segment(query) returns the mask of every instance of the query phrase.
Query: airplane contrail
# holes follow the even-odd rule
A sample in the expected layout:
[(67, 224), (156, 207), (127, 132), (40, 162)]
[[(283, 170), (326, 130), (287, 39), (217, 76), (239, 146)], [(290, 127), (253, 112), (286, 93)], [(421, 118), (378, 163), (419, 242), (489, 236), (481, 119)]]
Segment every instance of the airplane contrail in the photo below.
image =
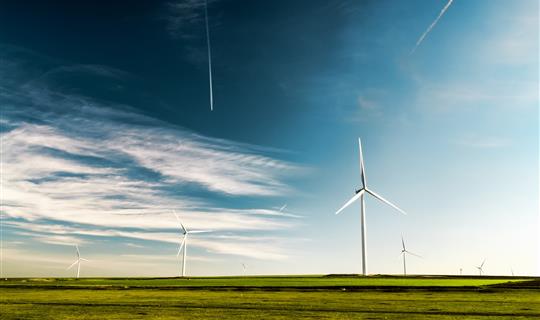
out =
[(453, 0), (449, 0), (448, 2), (443, 8), (437, 17), (431, 24), (427, 29), (421, 36), (416, 43), (415, 47), (411, 50), (410, 54), (413, 54), (418, 47), (422, 42), (424, 39), (430, 32), (438, 22), (445, 13), (450, 6), (452, 4)]
[(208, 2), (209, 1), (205, 0), (205, 12), (206, 34), (207, 42), (208, 64), (209, 80), (209, 84), (210, 106), (212, 112), (213, 110), (213, 94), (212, 75), (212, 71), (211, 52), (210, 35), (209, 31), (208, 14)]

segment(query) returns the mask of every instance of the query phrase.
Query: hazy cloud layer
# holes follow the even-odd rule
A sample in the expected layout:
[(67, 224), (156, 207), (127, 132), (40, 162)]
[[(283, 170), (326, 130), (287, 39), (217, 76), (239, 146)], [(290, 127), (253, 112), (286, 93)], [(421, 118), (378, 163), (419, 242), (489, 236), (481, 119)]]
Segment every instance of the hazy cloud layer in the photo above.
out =
[[(219, 203), (219, 198), (228, 198), (281, 196), (292, 191), (284, 180), (285, 175), (297, 174), (301, 169), (291, 163), (277, 159), (275, 150), (219, 139), (210, 138), (139, 114), (132, 108), (94, 100), (82, 95), (66, 93), (50, 84), (48, 75), (99, 71), (99, 76), (119, 78), (123, 76), (122, 72), (101, 66), (70, 66), (53, 69), (38, 78), (22, 81), (15, 87), (10, 85), (0, 86), (0, 98), (5, 109), (2, 119), (2, 155), (3, 212), (7, 217), (9, 226), (19, 230), (20, 235), (33, 236), (35, 240), (50, 244), (83, 243), (86, 237), (116, 237), (165, 242), (177, 242), (176, 221), (171, 211), (175, 209), (189, 227), (213, 229), (217, 232), (249, 232), (257, 230), (277, 230), (293, 226), (295, 222), (275, 208), (234, 208)], [(257, 242), (252, 239), (217, 239), (212, 235), (205, 238), (194, 239), (190, 243), (212, 252), (273, 259), (284, 258), (284, 254), (277, 254), (270, 243), (255, 250)], [(15, 68), (5, 67), (10, 72)]]

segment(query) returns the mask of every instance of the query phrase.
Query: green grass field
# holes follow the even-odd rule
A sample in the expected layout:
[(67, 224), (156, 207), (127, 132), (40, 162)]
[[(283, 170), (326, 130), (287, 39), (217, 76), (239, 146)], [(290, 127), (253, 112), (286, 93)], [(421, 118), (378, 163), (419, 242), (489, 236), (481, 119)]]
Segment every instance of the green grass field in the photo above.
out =
[(0, 319), (271, 319), (477, 319), (540, 319), (540, 280), (536, 278), (472, 277), (405, 277), (383, 276), (357, 277), (349, 276), (284, 276), (280, 277), (212, 277), (181, 279), (170, 278), (158, 279), (129, 278), (125, 279), (11, 279), (0, 282)]

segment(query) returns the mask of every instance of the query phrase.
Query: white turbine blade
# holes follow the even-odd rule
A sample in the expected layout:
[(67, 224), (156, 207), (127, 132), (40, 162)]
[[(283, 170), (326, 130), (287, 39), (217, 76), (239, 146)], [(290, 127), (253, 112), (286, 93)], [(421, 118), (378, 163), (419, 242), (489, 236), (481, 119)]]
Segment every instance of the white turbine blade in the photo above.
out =
[(283, 211), (287, 206), (287, 204), (284, 204), (279, 210), (279, 212), (283, 212)]
[(72, 268), (72, 267), (76, 265), (79, 261), (78, 259), (77, 261), (76, 261), (67, 268), (65, 269), (68, 270)]
[(403, 236), (401, 236), (402, 243), (402, 247), (405, 252), (406, 250), (404, 242)]
[(423, 257), (419, 255), (412, 252), (406, 250), (405, 252), (411, 255), (415, 256), (419, 258), (423, 258)]
[(335, 213), (336, 215), (338, 214), (355, 201), (361, 197), (364, 193), (364, 188), (357, 193), (344, 205)]
[(75, 245), (76, 247), (77, 257), (80, 258), (80, 252), (78, 246), (79, 245)]
[(485, 258), (480, 266), (480, 268), (482, 268), (486, 260)]
[(182, 250), (183, 246), (185, 242), (185, 236), (184, 236), (181, 242), (180, 242), (177, 254), (177, 256), (178, 258)]
[(213, 232), (213, 230), (192, 230), (194, 231), (189, 231), (190, 234), (195, 233), (206, 233)]
[(387, 200), (383, 198), (383, 197), (372, 191), (368, 189), (365, 189), (366, 191), (367, 192), (379, 200), (383, 202), (397, 210), (403, 214), (406, 215), (406, 213), (401, 209)]
[(367, 186), (367, 181), (365, 173), (365, 169), (363, 157), (362, 147), (361, 143), (361, 139), (359, 137), (358, 141), (359, 145), (359, 157), (360, 165), (361, 179), (363, 188), (366, 188)]
[(181, 227), (184, 232), (184, 233), (188, 231), (187, 230), (182, 223), (179, 217), (173, 209), (173, 214), (174, 214)]
[(79, 259), (83, 261), (89, 262), (89, 260), (82, 258)]

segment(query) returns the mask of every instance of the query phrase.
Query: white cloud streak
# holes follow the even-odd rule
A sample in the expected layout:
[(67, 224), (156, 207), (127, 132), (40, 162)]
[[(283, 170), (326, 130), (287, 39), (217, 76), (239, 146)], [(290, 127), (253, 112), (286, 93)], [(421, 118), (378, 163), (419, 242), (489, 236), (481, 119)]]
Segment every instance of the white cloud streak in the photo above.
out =
[(453, 1), (454, 0), (449, 0), (447, 3), (440, 12), (436, 19), (434, 20), (426, 30), (420, 37), (411, 51), (410, 54), (413, 54), (426, 37), (431, 31), (442, 17), (451, 5)]
[[(282, 196), (294, 191), (283, 181), (285, 177), (302, 172), (300, 167), (270, 156), (277, 151), (231, 141), (206, 137), (138, 114), (128, 107), (111, 105), (94, 101), (86, 97), (70, 95), (48, 88), (44, 79), (28, 82), (22, 88), (23, 92), (9, 92), (0, 87), (0, 96), (8, 107), (2, 120), (2, 153), (3, 177), (2, 210), (12, 228), (33, 233), (36, 241), (52, 244), (61, 244), (88, 241), (87, 237), (115, 237), (172, 243), (177, 243), (176, 221), (170, 210), (175, 209), (189, 227), (213, 229), (217, 232), (244, 232), (280, 230), (294, 226), (295, 222), (275, 209), (260, 208), (246, 209), (231, 208), (219, 204), (219, 197), (227, 198)], [(250, 240), (230, 240), (194, 237), (191, 245), (205, 249), (209, 252), (273, 259), (283, 258), (272, 245)], [(62, 68), (59, 72), (84, 72), (84, 68)]]

